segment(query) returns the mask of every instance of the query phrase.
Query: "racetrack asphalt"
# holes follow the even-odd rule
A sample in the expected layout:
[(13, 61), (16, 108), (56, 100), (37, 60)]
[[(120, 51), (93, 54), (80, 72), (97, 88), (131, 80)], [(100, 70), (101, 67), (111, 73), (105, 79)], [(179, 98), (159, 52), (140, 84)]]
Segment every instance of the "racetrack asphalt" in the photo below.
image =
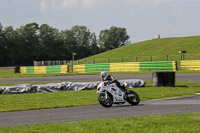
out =
[(41, 124), (48, 123), (60, 123), (65, 122), (80, 121), (111, 118), (124, 117), (128, 117), (139, 116), (152, 115), (171, 114), (192, 113), (199, 112), (200, 114), (200, 95), (196, 96), (185, 97), (179, 98), (170, 99), (154, 100), (144, 101), (140, 102), (140, 104), (136, 106), (132, 106), (127, 103), (128, 104), (118, 105), (114, 105), (110, 108), (104, 108), (103, 106), (99, 105), (86, 106), (74, 107), (62, 108), (48, 109), (36, 110), (24, 111), (10, 112), (0, 113), (0, 127), (14, 126), (21, 125)]
[[(101, 80), (99, 75), (74, 75), (70, 76), (61, 76), (43, 77), (37, 77), (19, 78), (0, 78), (0, 83), (14, 82), (18, 83), (16, 82), (68, 82), (66, 81), (73, 82), (77, 82), (84, 81), (82, 82), (93, 81), (99, 81)], [(118, 79), (137, 79), (148, 80), (152, 80), (152, 74), (123, 74), (121, 75), (113, 75)], [(179, 81), (200, 81), (200, 74), (198, 73), (194, 73), (196, 74), (176, 74), (176, 80)]]
[[(172, 114), (187, 113), (191, 113), (200, 112), (200, 95), (196, 96), (186, 97), (181, 98), (169, 99), (157, 100), (143, 101), (137, 106), (132, 106), (128, 104), (120, 105), (114, 105), (110, 108), (105, 108), (100, 105), (84, 106), (76, 107), (60, 108), (50, 109), (32, 110), (26, 111), (6, 112), (0, 113), (0, 127), (3, 127), (19, 125), (28, 125), (37, 124), (52, 123), (56, 123), (76, 121), (92, 120), (99, 119), (111, 118), (124, 117), (140, 116), (149, 115)], [(30, 78), (10, 78), (0, 79), (0, 82), (51, 82), (60, 81), (58, 82), (65, 81), (99, 81), (99, 75), (77, 75), (75, 76), (58, 76), (52, 77)], [(152, 74), (136, 74), (134, 75), (114, 75), (118, 79), (135, 79), (152, 80)], [(176, 74), (176, 81), (200, 81), (200, 74)]]

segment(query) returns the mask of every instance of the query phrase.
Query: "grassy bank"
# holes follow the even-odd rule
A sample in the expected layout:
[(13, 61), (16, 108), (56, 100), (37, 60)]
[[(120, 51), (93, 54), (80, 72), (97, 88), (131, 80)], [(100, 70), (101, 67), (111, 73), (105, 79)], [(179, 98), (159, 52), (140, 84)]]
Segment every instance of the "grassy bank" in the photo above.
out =
[[(83, 91), (64, 91), (48, 93), (39, 93), (17, 94), (8, 94), (0, 95), (0, 112), (23, 110), (39, 109), (50, 108), (67, 107), (76, 106), (89, 105), (98, 104), (96, 90), (87, 90)], [(158, 99), (163, 98), (174, 97), (185, 96), (194, 95), (194, 93), (200, 92), (200, 82), (176, 82), (176, 87), (152, 87), (152, 83), (151, 81), (147, 81), (146, 87), (139, 88), (135, 88), (132, 90), (135, 90), (139, 95), (142, 101), (143, 100)]]
[[(199, 59), (200, 55), (199, 53), (200, 47), (199, 48), (200, 42), (200, 36), (194, 36), (192, 37), (184, 37), (166, 38), (150, 40), (145, 41), (136, 43), (118, 48), (102, 53), (80, 60), (80, 63), (83, 63), (86, 59), (87, 63), (93, 62), (92, 61), (92, 59), (96, 59), (96, 62), (107, 62), (107, 58), (109, 58), (111, 63), (112, 62), (119, 62), (121, 59), (121, 57), (127, 58), (123, 61), (126, 61), (126, 59), (131, 61), (135, 61), (135, 57), (137, 57), (137, 62), (144, 61), (150, 61), (150, 60), (149, 56), (153, 56), (153, 61), (165, 61), (166, 59), (166, 55), (170, 55), (169, 56), (168, 60), (180, 61), (180, 54), (177, 52), (181, 50), (186, 50), (187, 52), (185, 55), (185, 59), (188, 60), (195, 60)], [(129, 56), (130, 59), (128, 59)]]
[(45, 133), (53, 133), (57, 132), (62, 133), (102, 133), (107, 133), (111, 132), (116, 133), (128, 132), (133, 133), (131, 132), (138, 133), (198, 133), (200, 130), (200, 113), (195, 113), (193, 114), (181, 114), (167, 115), (147, 116), (143, 116), (124, 118), (100, 119), (102, 120), (93, 120), (77, 122), (73, 122), (54, 124), (28, 125), (30, 126), (17, 126), (2, 128), (0, 128), (0, 133), (23, 133), (30, 132), (34, 133), (38, 132)]

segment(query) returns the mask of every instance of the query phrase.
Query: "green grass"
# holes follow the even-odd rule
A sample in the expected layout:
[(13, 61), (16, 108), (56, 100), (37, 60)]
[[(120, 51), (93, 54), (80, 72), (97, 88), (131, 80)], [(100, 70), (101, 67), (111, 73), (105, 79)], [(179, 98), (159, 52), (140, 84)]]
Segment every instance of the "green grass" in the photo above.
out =
[(18, 78), (33, 77), (42, 77), (57, 76), (65, 76), (78, 75), (82, 75), (86, 74), (89, 75), (98, 74), (99, 76), (99, 73), (59, 73), (45, 74), (25, 74), (15, 73), (12, 71), (0, 71), (0, 78)]
[(88, 105), (97, 104), (97, 98), (95, 94), (95, 93), (94, 89), (93, 91), (74, 91), (66, 92), (68, 91), (45, 93), (39, 93), (19, 94), (15, 94), (1, 95), (0, 100), (0, 112), (11, 111), (25, 110), (40, 109), (51, 108), (64, 107), (79, 106), (84, 105)]
[(14, 71), (14, 67), (0, 67), (0, 71)]
[(56, 76), (60, 75), (58, 76), (67, 75), (75, 75), (73, 74), (66, 74), (68, 73), (64, 74), (26, 74), (14, 73), (14, 71), (0, 71), (0, 78), (17, 78), (32, 77), (45, 77), (52, 76)]
[[(123, 132), (146, 133), (190, 133), (195, 133), (200, 131), (200, 113), (193, 113), (189, 114), (181, 114), (165, 115), (145, 116), (141, 116), (125, 118), (117, 118), (94, 120), (75, 122), (71, 122), (52, 124), (42, 124), (22, 126), (13, 126), (4, 128), (0, 128), (0, 133), (24, 133), (28, 132), (33, 133), (39, 132), (44, 133), (52, 133), (57, 132), (62, 133), (91, 133), (95, 132), (99, 133), (106, 132), (112, 132), (119, 133)], [(97, 98), (97, 94), (95, 94), (95, 90), (89, 90), (85, 91), (73, 91), (67, 92), (65, 91), (49, 93), (15, 94), (10, 94), (0, 95), (0, 112), (36, 109), (51, 108), (62, 107), (66, 107), (98, 104)], [(133, 89), (140, 95), (141, 100), (145, 100), (165, 98), (171, 97), (188, 96), (200, 91), (200, 82), (180, 81), (176, 82), (176, 87), (152, 87), (152, 81), (147, 81), (146, 87)], [(8, 83), (8, 84), (14, 84), (12, 83)]]
[(10, 86), (22, 84), (26, 84), (37, 85), (43, 84), (54, 83), (62, 83), (60, 82), (14, 82), (8, 83), (10, 82), (6, 83), (0, 83), (0, 86)]
[[(98, 104), (96, 90), (86, 90), (84, 91), (63, 91), (47, 93), (37, 93), (15, 94), (6, 94), (0, 95), (0, 112), (16, 111), (21, 110), (43, 109), (48, 108), (69, 107), (76, 106), (91, 105)], [(139, 95), (142, 101), (143, 100), (158, 99), (163, 98), (176, 97), (194, 95), (194, 93), (200, 92), (200, 82), (176, 82), (176, 87), (152, 87), (152, 83), (151, 81), (147, 81), (146, 87), (139, 88), (135, 88), (132, 90), (135, 90)]]
[(166, 59), (166, 55), (168, 55), (169, 60), (173, 60), (178, 61), (180, 60), (180, 54), (177, 52), (181, 50), (186, 50), (187, 52), (185, 55), (185, 59), (193, 60), (197, 60), (200, 59), (200, 55), (199, 53), (200, 49), (199, 44), (200, 46), (200, 36), (193, 36), (191, 37), (185, 37), (167, 38), (151, 40), (140, 42), (125, 46), (115, 49), (99, 54), (80, 60), (79, 63), (83, 64), (86, 59), (87, 63), (92, 63), (92, 59), (96, 59), (95, 61), (96, 63), (100, 63), (107, 62), (107, 59), (110, 58), (110, 62), (121, 62), (121, 57), (124, 57), (124, 62), (128, 61), (128, 62), (132, 61), (133, 63), (135, 60), (136, 55), (139, 62), (144, 61), (150, 61), (150, 56), (153, 56), (153, 61), (165, 61)]
[(34, 133), (38, 132), (45, 133), (56, 133), (54, 132), (63, 133), (134, 133), (187, 133), (198, 133), (200, 130), (200, 113), (192, 113), (190, 114), (179, 114), (167, 115), (145, 116), (141, 116), (125, 118), (118, 118), (106, 119), (94, 120), (75, 122), (71, 122), (52, 124), (46, 124), (22, 126), (15, 126), (3, 128), (0, 128), (0, 133), (27, 133), (25, 132)]
[[(10, 71), (0, 71), (0, 78), (19, 78), (34, 77), (42, 77), (57, 76), (64, 76), (79, 75), (97, 75), (101, 74), (99, 72), (87, 73), (70, 73), (62, 74), (56, 73), (58, 74), (21, 74), (19, 73), (15, 74), (14, 72)], [(152, 74), (153, 71), (143, 71), (139, 72), (108, 72), (111, 74), (116, 74), (114, 75), (121, 74)], [(200, 71), (188, 71), (178, 70), (180, 71), (176, 71), (176, 73), (200, 73)]]

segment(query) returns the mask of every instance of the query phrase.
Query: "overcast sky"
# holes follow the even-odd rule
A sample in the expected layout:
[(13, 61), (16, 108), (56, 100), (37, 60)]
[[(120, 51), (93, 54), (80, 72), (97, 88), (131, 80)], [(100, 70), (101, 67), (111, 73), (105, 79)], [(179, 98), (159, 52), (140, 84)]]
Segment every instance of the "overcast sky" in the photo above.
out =
[(141, 41), (148, 40), (155, 38), (160, 34), (161, 38), (174, 37), (193, 36), (200, 35), (200, 0), (0, 0), (0, 21), (4, 28), (7, 26), (13, 26), (14, 28), (18, 28), (23, 25), (30, 23), (35, 22), (39, 24), (47, 24), (51, 26), (60, 30), (64, 30), (69, 29), (73, 26), (78, 25), (85, 25), (91, 32), (95, 32), (98, 37), (101, 30), (108, 29), (112, 26), (122, 27), (126, 28), (129, 36), (132, 43)]

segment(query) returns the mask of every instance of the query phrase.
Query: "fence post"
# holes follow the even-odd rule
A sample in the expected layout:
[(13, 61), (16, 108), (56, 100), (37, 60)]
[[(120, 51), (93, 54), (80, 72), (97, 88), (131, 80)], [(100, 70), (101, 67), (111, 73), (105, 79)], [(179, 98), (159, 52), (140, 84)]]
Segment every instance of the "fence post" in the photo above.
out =
[(95, 64), (95, 59), (92, 59), (92, 63)]
[(68, 64), (66, 62), (66, 60), (62, 61), (64, 62), (63, 66), (64, 65)]
[(86, 65), (87, 63), (86, 58), (84, 61)]
[(123, 64), (123, 57), (121, 57), (121, 61)]
[(184, 60), (184, 55), (182, 51), (181, 50), (180, 57), (181, 55), (181, 60)]
[(137, 62), (137, 55), (135, 58), (135, 62)]
[(70, 63), (71, 65), (71, 71), (73, 74), (73, 60), (69, 61), (72, 63)]
[(107, 62), (108, 63), (110, 63), (110, 59), (108, 57)]
[(38, 62), (34, 61), (34, 66), (38, 66), (35, 64)]
[(166, 55), (166, 61), (168, 61), (168, 55)]
[(50, 66), (50, 59), (48, 62), (48, 66)]
[(42, 61), (42, 66), (44, 66), (44, 61)]
[(152, 62), (152, 56), (150, 56), (150, 62)]

